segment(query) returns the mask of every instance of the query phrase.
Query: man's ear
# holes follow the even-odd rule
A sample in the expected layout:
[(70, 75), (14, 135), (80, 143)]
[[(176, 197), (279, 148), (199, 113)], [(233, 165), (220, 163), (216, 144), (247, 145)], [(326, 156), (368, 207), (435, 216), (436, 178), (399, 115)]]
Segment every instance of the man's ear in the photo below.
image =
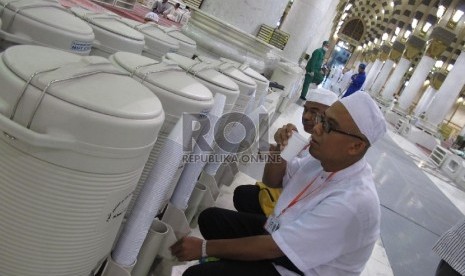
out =
[(351, 142), (348, 153), (351, 155), (355, 156), (357, 155), (364, 154), (368, 147), (368, 146), (367, 142), (359, 140), (357, 141)]

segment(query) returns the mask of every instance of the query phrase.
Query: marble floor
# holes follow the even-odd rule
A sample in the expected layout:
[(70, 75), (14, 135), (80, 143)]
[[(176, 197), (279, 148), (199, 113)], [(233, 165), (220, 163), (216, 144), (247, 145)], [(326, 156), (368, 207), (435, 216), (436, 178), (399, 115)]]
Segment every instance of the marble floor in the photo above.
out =
[[(373, 168), (374, 175), (380, 199), (382, 212), (381, 235), (361, 276), (419, 276), (433, 276), (439, 259), (432, 253), (431, 248), (441, 233), (448, 229), (465, 214), (465, 193), (428, 161), (428, 153), (394, 132), (391, 125), (385, 138), (372, 147), (366, 157)], [(242, 184), (250, 184), (260, 177), (262, 164), (240, 165), (240, 172), (231, 185), (221, 187), (221, 192), (216, 201), (216, 206), (233, 209), (232, 194), (235, 187)], [(269, 133), (274, 133), (276, 129), (288, 122), (294, 122), (298, 126), (303, 108), (297, 104), (291, 104), (274, 122), (270, 129)], [(172, 276), (182, 275), (184, 270), (195, 262), (173, 267)], [(198, 229), (193, 229), (192, 235), (200, 236)]]

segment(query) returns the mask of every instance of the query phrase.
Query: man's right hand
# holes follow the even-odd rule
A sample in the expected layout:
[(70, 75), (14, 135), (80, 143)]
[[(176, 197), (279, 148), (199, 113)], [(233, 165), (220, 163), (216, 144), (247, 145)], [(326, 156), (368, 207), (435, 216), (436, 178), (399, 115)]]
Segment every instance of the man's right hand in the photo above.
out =
[(295, 125), (288, 123), (290, 124), (284, 125), (282, 126), (284, 127), (279, 128), (274, 135), (274, 139), (276, 143), (280, 146), (280, 150), (282, 150), (287, 144), (289, 139), (292, 135), (292, 134), (293, 131), (297, 131), (297, 129)]
[(314, 72), (306, 73), (310, 76), (313, 77), (314, 76)]

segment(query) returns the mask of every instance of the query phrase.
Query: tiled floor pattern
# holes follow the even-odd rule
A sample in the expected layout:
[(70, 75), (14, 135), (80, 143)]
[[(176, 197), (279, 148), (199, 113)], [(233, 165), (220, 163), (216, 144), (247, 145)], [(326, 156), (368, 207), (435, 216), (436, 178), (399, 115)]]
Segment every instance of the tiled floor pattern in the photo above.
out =
[[(457, 185), (441, 173), (432, 163), (428, 162), (428, 155), (421, 149), (401, 136), (393, 132), (393, 128), (389, 126), (388, 134), (404, 151), (425, 173), (432, 181), (450, 200), (464, 215), (465, 213), (465, 192), (460, 189)], [(217, 207), (234, 209), (232, 202), (232, 196), (235, 186), (254, 183), (257, 177), (256, 172), (260, 170), (259, 166), (264, 166), (259, 164), (254, 164), (252, 169), (248, 166), (243, 166), (232, 185), (220, 187), (221, 192), (216, 202)], [(361, 275), (364, 276), (389, 276), (394, 275), (392, 270), (381, 239), (379, 239), (367, 264), (365, 269)], [(269, 133), (273, 134), (276, 129), (289, 122), (294, 122), (299, 126), (300, 118), (303, 108), (299, 105), (292, 104), (286, 111), (279, 116), (271, 127)], [(172, 276), (180, 276), (185, 269), (196, 262), (191, 262), (184, 265), (173, 267)], [(193, 229), (192, 235), (200, 236), (198, 229)], [(301, 128), (299, 132), (304, 133)]]

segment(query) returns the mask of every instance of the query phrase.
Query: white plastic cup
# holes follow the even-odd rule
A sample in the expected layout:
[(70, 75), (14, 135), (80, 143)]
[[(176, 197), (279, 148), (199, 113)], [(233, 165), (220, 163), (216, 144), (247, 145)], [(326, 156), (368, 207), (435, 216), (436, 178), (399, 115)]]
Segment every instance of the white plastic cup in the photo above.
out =
[(293, 135), (289, 138), (287, 146), (284, 148), (280, 154), (283, 159), (287, 161), (291, 160), (299, 154), (309, 143), (308, 139), (307, 139), (296, 131), (293, 131)]

